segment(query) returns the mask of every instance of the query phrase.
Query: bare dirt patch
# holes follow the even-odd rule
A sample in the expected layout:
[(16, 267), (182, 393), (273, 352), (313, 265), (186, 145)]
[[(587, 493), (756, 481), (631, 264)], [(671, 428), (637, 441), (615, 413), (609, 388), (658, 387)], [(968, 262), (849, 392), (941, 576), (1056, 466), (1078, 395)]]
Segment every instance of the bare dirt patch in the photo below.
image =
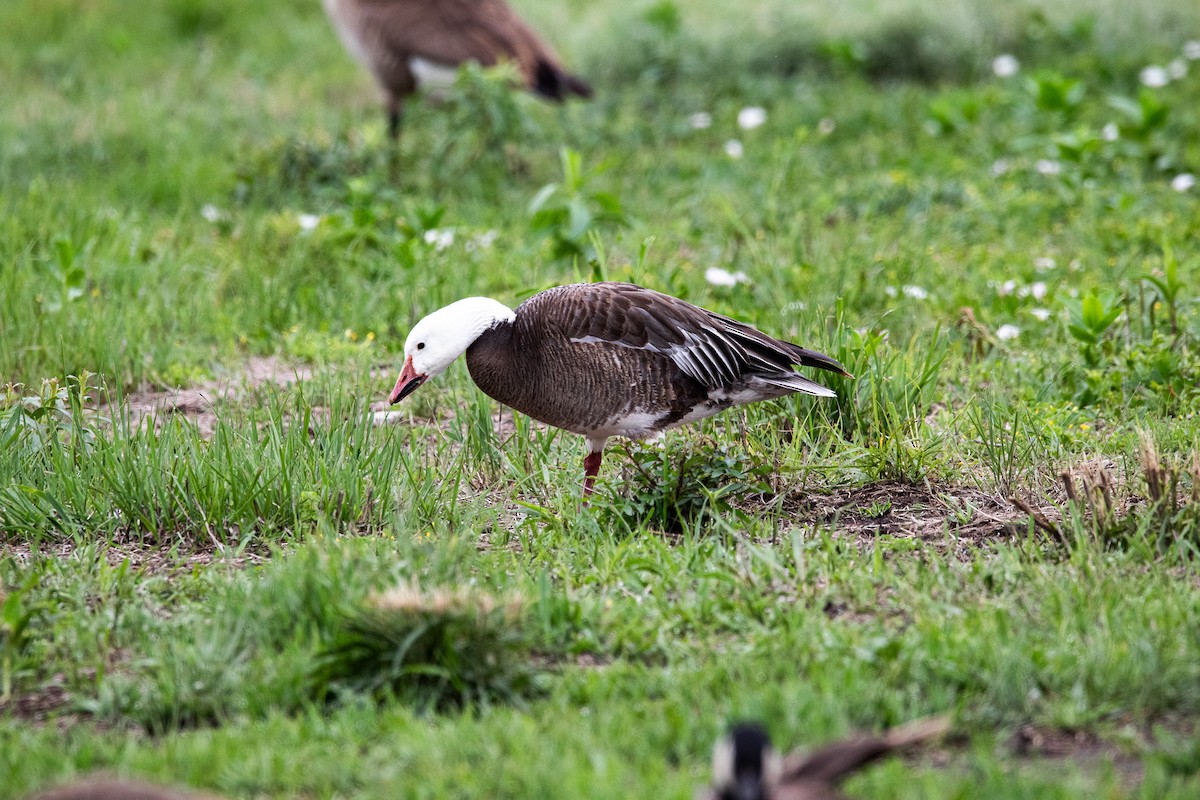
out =
[[(268, 554), (246, 551), (236, 552), (223, 546), (205, 548), (202, 543), (191, 549), (174, 549), (170, 546), (152, 542), (118, 542), (100, 548), (98, 556), (113, 567), (128, 562), (130, 568), (147, 576), (170, 576), (178, 574), (190, 574), (195, 568), (222, 565), (235, 569), (261, 564), (269, 560)], [(21, 564), (27, 565), (35, 558), (31, 547), (24, 543), (0, 543), (0, 552)], [(78, 549), (72, 541), (61, 541), (48, 546), (44, 544), (38, 549), (42, 558), (49, 555), (62, 560), (74, 557)]]
[(10, 716), (32, 722), (43, 722), (70, 704), (70, 696), (62, 680), (62, 676), (56, 676), (50, 682), (32, 691), (15, 694), (7, 699), (0, 701), (0, 716)]
[(902, 536), (951, 546), (982, 543), (1011, 535), (1022, 528), (1024, 516), (1003, 498), (969, 487), (883, 482), (855, 488), (836, 489), (826, 493), (806, 491), (785, 498), (785, 507), (799, 520), (827, 526), (861, 540), (872, 540), (880, 535)]
[(1124, 747), (1105, 740), (1091, 732), (1082, 730), (1070, 731), (1049, 727), (1027, 724), (1020, 727), (1010, 739), (1009, 746), (1014, 755), (1028, 762), (1050, 765), (1060, 762), (1070, 763), (1081, 768), (1093, 768), (1101, 764), (1110, 764), (1126, 786), (1133, 787), (1142, 781), (1144, 766), (1141, 758)]
[(138, 428), (148, 419), (157, 431), (167, 418), (181, 414), (195, 425), (204, 437), (210, 437), (216, 429), (221, 404), (235, 402), (261, 387), (271, 385), (282, 388), (312, 378), (311, 369), (307, 366), (286, 361), (278, 357), (252, 357), (239, 368), (199, 386), (179, 389), (137, 392), (126, 396), (120, 407), (104, 406), (100, 410), (110, 416), (126, 415), (131, 428)]

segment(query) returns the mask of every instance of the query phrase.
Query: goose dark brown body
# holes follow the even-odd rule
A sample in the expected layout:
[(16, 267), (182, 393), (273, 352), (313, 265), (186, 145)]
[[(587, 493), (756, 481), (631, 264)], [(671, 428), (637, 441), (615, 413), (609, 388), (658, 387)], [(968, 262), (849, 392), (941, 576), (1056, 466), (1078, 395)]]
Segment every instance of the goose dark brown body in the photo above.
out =
[(368, 67), (384, 92), (391, 136), (397, 137), (403, 101), (418, 88), (412, 59), (420, 59), (437, 66), (452, 68), (471, 60), (487, 67), (504, 60), (515, 62), (528, 88), (546, 99), (560, 101), (571, 95), (589, 97), (593, 91), (585, 82), (567, 72), (556, 55), (503, 0), (324, 0), (325, 8), (351, 53)]
[[(652, 290), (621, 282), (562, 286), (534, 295), (513, 312), (486, 298), (471, 298), (440, 310), (417, 324), (406, 343), (406, 364), (389, 399), (395, 403), (445, 367), (464, 350), (449, 346), (449, 339), (461, 338), (472, 379), (490, 397), (542, 422), (586, 437), (591, 451), (585, 463), (585, 491), (590, 492), (608, 437), (645, 438), (739, 405), (800, 392), (832, 398), (834, 392), (794, 371), (795, 364), (846, 374), (836, 359), (771, 337), (747, 325)], [(434, 345), (446, 345), (434, 361)]]
[(739, 403), (778, 397), (817, 386), (791, 370), (794, 363), (845, 373), (840, 364), (824, 355), (770, 337), (748, 326), (672, 297), (628, 283), (573, 284), (542, 292), (516, 308), (516, 320), (483, 333), (466, 352), (472, 378), (487, 395), (538, 420), (596, 440), (618, 435), (639, 439), (718, 412)]
[(840, 800), (845, 797), (837, 786), (850, 775), (868, 765), (891, 754), (926, 743), (944, 735), (951, 726), (947, 715), (917, 720), (875, 736), (863, 736), (832, 743), (807, 754), (790, 754), (780, 764), (762, 727), (754, 723), (737, 726), (728, 739), (718, 743), (718, 753), (722, 747), (729, 749), (722, 759), (714, 754), (714, 768), (723, 762), (728, 774), (714, 776), (716, 786), (697, 794), (697, 800)]

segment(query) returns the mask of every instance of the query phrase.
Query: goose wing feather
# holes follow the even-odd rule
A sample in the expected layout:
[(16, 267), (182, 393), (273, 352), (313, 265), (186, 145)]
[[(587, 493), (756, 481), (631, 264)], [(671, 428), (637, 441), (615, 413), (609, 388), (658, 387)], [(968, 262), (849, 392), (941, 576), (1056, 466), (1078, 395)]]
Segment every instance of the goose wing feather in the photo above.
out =
[(514, 59), (525, 73), (532, 71), (540, 59), (558, 65), (557, 57), (532, 31), (503, 0), (360, 0), (360, 7), (367, 26), (374, 27), (388, 47), (439, 63), (454, 65), (473, 60), (490, 67), (502, 58)]
[(683, 372), (711, 390), (760, 381), (792, 390), (831, 396), (832, 392), (800, 375), (791, 368), (794, 363), (845, 373), (840, 364), (827, 356), (772, 338), (749, 326), (698, 307), (677, 298), (631, 284), (609, 282), (558, 287), (530, 298), (526, 305), (573, 342), (601, 344), (648, 351), (666, 356)]

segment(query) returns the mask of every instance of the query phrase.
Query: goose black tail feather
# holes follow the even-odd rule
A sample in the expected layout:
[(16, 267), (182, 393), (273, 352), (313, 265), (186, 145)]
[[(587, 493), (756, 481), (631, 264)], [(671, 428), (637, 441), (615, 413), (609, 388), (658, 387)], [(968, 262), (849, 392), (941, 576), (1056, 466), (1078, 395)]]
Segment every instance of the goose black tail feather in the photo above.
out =
[(543, 59), (537, 63), (533, 91), (547, 99), (555, 101), (562, 101), (568, 96), (573, 94), (585, 98), (590, 98), (593, 93), (591, 86), (581, 79), (568, 73)]
[(847, 377), (853, 377), (844, 367), (841, 363), (831, 357), (819, 352), (795, 345), (789, 344), (789, 353), (798, 365), (813, 367), (840, 374)]

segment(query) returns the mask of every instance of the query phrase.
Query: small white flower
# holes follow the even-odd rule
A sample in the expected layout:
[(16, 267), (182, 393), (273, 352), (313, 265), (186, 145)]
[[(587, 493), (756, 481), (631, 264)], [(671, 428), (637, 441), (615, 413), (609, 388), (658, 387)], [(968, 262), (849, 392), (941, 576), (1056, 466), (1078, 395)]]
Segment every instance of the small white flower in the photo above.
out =
[(1189, 173), (1182, 173), (1177, 175), (1171, 180), (1171, 188), (1177, 192), (1185, 192), (1191, 189), (1195, 186), (1196, 180), (1195, 176)]
[(744, 282), (748, 282), (749, 278), (745, 273), (741, 271), (734, 273), (719, 267), (711, 267), (705, 270), (705, 279), (710, 285), (722, 287), (732, 287)]
[(898, 291), (896, 287), (891, 285), (887, 285), (884, 290), (886, 295), (893, 298), (898, 296)]
[(1007, 173), (1010, 168), (1009, 162), (1004, 159), (997, 159), (991, 166), (990, 171), (993, 176), (999, 177)]
[(1034, 260), (1035, 269), (1039, 272), (1043, 272), (1056, 268), (1056, 263), (1055, 259), (1048, 257), (1040, 257)]
[(744, 155), (744, 148), (741, 142), (735, 139), (731, 139), (724, 144), (724, 151), (730, 158), (739, 159)]
[(1030, 287), (1030, 295), (1035, 299), (1040, 301), (1046, 297), (1048, 291), (1046, 283), (1040, 281), (1033, 283)]
[(922, 300), (928, 297), (928, 291), (922, 287), (915, 285), (905, 285), (902, 289), (905, 296), (914, 299)]
[(1181, 58), (1176, 58), (1168, 64), (1167, 71), (1170, 77), (1176, 81), (1186, 76), (1188, 72), (1188, 66), (1187, 61)]
[(1139, 75), (1140, 82), (1144, 85), (1150, 88), (1160, 88), (1167, 85), (1170, 81), (1170, 76), (1165, 68), (1157, 65), (1151, 65), (1142, 69)]
[(1112, 142), (1117, 140), (1119, 137), (1119, 127), (1113, 122), (1109, 122), (1102, 127), (1101, 135), (1104, 141)]
[(711, 113), (705, 112), (697, 112), (692, 114), (688, 118), (688, 122), (691, 128), (699, 130), (711, 127), (712, 121)]
[(471, 240), (466, 243), (466, 247), (468, 251), (472, 251), (491, 248), (498, 237), (498, 232), (492, 228), (481, 233), (476, 234)]
[(1035, 308), (1031, 310), (1032, 316), (1039, 321), (1045, 322), (1050, 318), (1051, 314), (1050, 310), (1043, 308)]
[(819, 133), (826, 136), (832, 134), (836, 128), (836, 121), (832, 118), (826, 117), (819, 120), (817, 128)]
[(1011, 54), (1002, 54), (993, 59), (992, 64), (992, 70), (995, 75), (1002, 78), (1010, 77), (1017, 74), (1020, 68), (1019, 60)]
[(1016, 280), (1010, 279), (997, 286), (997, 294), (1000, 296), (1007, 296), (1013, 293), (1017, 286)]
[(1190, 60), (1200, 60), (1200, 40), (1192, 40), (1185, 43), (1183, 47), (1183, 53), (1184, 57)]
[(1002, 341), (1009, 341), (1019, 336), (1020, 330), (1017, 326), (1010, 324), (1003, 324), (996, 331), (996, 337)]
[(223, 214), (215, 205), (210, 203), (202, 206), (200, 213), (205, 220), (211, 223), (216, 223), (222, 218)]
[(1057, 175), (1061, 173), (1062, 169), (1061, 165), (1058, 161), (1050, 159), (1040, 159), (1035, 163), (1035, 168), (1038, 173), (1044, 175)]
[(301, 213), (297, 218), (299, 226), (303, 231), (310, 231), (316, 228), (320, 221), (320, 216), (315, 214)]
[(453, 229), (448, 228), (446, 229), (431, 229), (424, 232), (423, 238), (426, 243), (433, 245), (436, 251), (443, 251), (452, 245), (454, 241), (454, 233)]
[(760, 126), (765, 123), (767, 116), (766, 112), (764, 108), (755, 106), (743, 108), (739, 111), (737, 118), (737, 123), (740, 128), (744, 130), (751, 130)]

